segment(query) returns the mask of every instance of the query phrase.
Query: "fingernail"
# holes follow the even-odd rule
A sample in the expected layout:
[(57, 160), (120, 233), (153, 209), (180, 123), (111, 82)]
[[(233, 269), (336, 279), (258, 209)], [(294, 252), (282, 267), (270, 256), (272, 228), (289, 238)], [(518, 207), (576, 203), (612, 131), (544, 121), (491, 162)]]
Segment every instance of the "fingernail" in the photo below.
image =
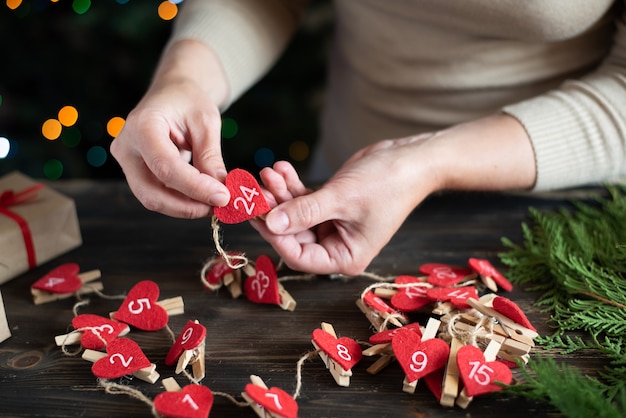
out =
[(229, 198), (227, 194), (222, 192), (217, 192), (213, 194), (212, 194), (209, 200), (209, 204), (212, 206), (222, 207), (227, 205), (229, 201)]
[(272, 232), (277, 233), (281, 233), (285, 231), (289, 226), (289, 219), (286, 213), (282, 211), (277, 211), (275, 212), (270, 212), (266, 219), (266, 223), (268, 227)]
[(215, 175), (218, 180), (223, 181), (224, 181), (227, 175), (227, 171), (223, 169), (221, 169), (217, 171)]

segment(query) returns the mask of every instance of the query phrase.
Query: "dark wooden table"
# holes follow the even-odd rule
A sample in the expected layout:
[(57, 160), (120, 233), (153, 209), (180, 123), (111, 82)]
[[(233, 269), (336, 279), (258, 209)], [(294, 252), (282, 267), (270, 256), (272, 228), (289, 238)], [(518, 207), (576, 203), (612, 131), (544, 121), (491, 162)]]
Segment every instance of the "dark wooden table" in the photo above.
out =
[[(82, 271), (101, 268), (105, 294), (116, 295), (126, 292), (137, 282), (148, 278), (160, 284), (161, 298), (184, 297), (185, 314), (170, 317), (169, 327), (177, 334), (189, 319), (196, 319), (207, 328), (205, 385), (215, 391), (228, 393), (238, 397), (252, 373), (261, 376), (269, 386), (277, 386), (293, 394), (297, 360), (311, 349), (311, 333), (323, 321), (332, 323), (338, 334), (365, 341), (371, 334), (368, 321), (354, 303), (361, 291), (372, 282), (365, 278), (342, 280), (319, 277), (304, 281), (291, 281), (283, 284), (298, 303), (294, 312), (284, 311), (277, 306), (253, 304), (244, 298), (232, 299), (225, 289), (213, 293), (204, 289), (198, 276), (204, 262), (215, 255), (210, 220), (179, 220), (146, 211), (132, 196), (124, 183), (74, 181), (51, 184), (56, 189), (76, 200), (84, 245), (1, 286), (12, 337), (0, 345), (0, 416), (92, 417), (151, 416), (150, 406), (124, 395), (114, 396), (100, 389), (87, 361), (66, 355), (54, 343), (54, 336), (70, 331), (74, 298), (35, 306), (29, 291), (31, 284), (57, 265), (68, 262), (79, 263)], [(506, 236), (518, 242), (529, 205), (545, 210), (566, 204), (564, 200), (499, 194), (451, 194), (431, 197), (414, 212), (388, 246), (376, 258), (367, 271), (383, 275), (417, 274), (418, 265), (429, 261), (464, 265), (470, 257), (487, 258), (499, 267), (497, 254), (504, 250), (500, 239)], [(413, 396), (402, 391), (403, 372), (396, 362), (374, 377), (364, 371), (375, 359), (366, 358), (354, 368), (350, 387), (338, 387), (318, 356), (305, 363), (302, 372), (302, 391), (298, 400), (300, 417), (465, 417), (469, 416), (544, 417), (556, 415), (548, 406), (499, 393), (475, 398), (467, 410), (442, 407), (421, 383)], [(266, 253), (276, 260), (276, 254), (248, 224), (223, 227), (223, 244), (226, 250), (245, 251), (250, 259)], [(146, 332), (134, 330), (128, 335), (138, 343), (163, 377), (176, 376), (163, 362), (171, 343), (166, 331)], [(518, 302), (541, 333), (549, 332), (544, 318), (532, 304), (535, 296), (517, 288), (506, 296)], [(216, 397), (210, 417), (256, 417), (251, 408), (242, 408), (221, 397)], [(92, 296), (90, 304), (79, 312), (105, 315), (119, 307), (120, 301)], [(136, 379), (118, 381), (138, 389), (151, 400), (164, 389), (160, 381), (152, 385)], [(181, 387), (188, 383), (182, 374), (176, 378)], [(599, 365), (589, 359), (584, 364), (591, 369)]]

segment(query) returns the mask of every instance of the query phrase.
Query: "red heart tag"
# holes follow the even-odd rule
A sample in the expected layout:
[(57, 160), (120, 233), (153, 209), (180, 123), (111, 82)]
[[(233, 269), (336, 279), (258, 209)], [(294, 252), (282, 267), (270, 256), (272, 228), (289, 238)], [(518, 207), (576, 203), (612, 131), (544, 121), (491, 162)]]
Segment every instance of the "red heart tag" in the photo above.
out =
[(367, 306), (380, 313), (383, 313), (395, 315), (401, 314), (396, 310), (383, 301), (381, 298), (376, 295), (371, 291), (367, 291), (363, 296), (363, 300)]
[(397, 334), (399, 330), (404, 329), (408, 329), (416, 333), (421, 336), (422, 332), (419, 323), (414, 322), (406, 325), (402, 327), (383, 331), (377, 333), (373, 335), (368, 339), (371, 344), (384, 344), (391, 343), (393, 337)]
[(260, 255), (255, 262), (256, 275), (247, 278), (244, 284), (244, 289), (246, 297), (251, 301), (255, 303), (272, 304), (280, 305), (281, 299), (279, 291), (277, 275), (275, 267), (271, 259), (265, 255)]
[(157, 304), (160, 291), (158, 285), (154, 282), (149, 280), (145, 280), (137, 283), (130, 291), (118, 310), (113, 316), (114, 319), (128, 324), (145, 331), (154, 331), (162, 329), (167, 325), (168, 319), (168, 314), (162, 307)]
[(433, 300), (442, 301), (450, 301), (451, 304), (460, 309), (470, 309), (471, 307), (467, 302), (468, 298), (478, 299), (478, 295), (474, 286), (466, 286), (464, 287), (441, 287), (429, 289), (427, 291), (427, 296)]
[(449, 345), (441, 339), (434, 338), (422, 341), (421, 336), (413, 331), (400, 329), (398, 333), (392, 338), (392, 346), (394, 353), (405, 373), (409, 382), (412, 382), (445, 366), (448, 360), (450, 349)]
[(445, 376), (445, 368), (441, 368), (434, 372), (426, 375), (422, 378), (427, 387), (433, 394), (437, 400), (441, 400), (443, 392), (443, 387), (442, 387)]
[(208, 417), (213, 404), (214, 397), (211, 391), (208, 387), (201, 385), (187, 385), (178, 392), (163, 392), (156, 396), (154, 403), (154, 407), (160, 416), (175, 418), (204, 418)]
[(416, 277), (410, 276), (399, 276), (393, 281), (397, 284), (407, 285), (414, 284), (415, 286), (399, 288), (397, 292), (392, 297), (390, 301), (393, 307), (404, 312), (411, 312), (419, 310), (432, 303), (431, 299), (427, 297), (426, 292), (427, 288), (422, 280)]
[(469, 263), (470, 267), (480, 275), (490, 277), (495, 281), (498, 287), (506, 291), (510, 291), (513, 290), (513, 286), (489, 261), (484, 259), (470, 258)]
[(127, 324), (97, 315), (91, 314), (82, 314), (72, 318), (72, 326), (78, 330), (83, 330), (80, 343), (83, 348), (95, 350), (102, 350), (108, 343), (112, 341), (120, 335), (128, 332), (129, 328)]
[(350, 370), (355, 365), (362, 359), (362, 350), (359, 344), (353, 339), (346, 337), (336, 338), (328, 332), (318, 328), (313, 331), (312, 335), (312, 339), (315, 344), (346, 371)]
[(222, 258), (213, 264), (208, 272), (205, 277), (207, 281), (210, 285), (217, 286), (222, 285), (222, 280), (225, 275), (234, 271)]
[(456, 359), (461, 378), (465, 386), (466, 391), (469, 396), (473, 396), (502, 390), (504, 388), (494, 382), (499, 382), (507, 385), (511, 383), (512, 379), (512, 374), (510, 369), (505, 365), (498, 361), (487, 362), (482, 351), (476, 347), (469, 345), (465, 345), (458, 350)]
[(270, 211), (270, 208), (266, 201), (256, 180), (251, 174), (244, 170), (240, 169), (234, 169), (228, 173), (225, 180), (225, 184), (231, 194), (231, 198), (229, 202), (225, 207), (214, 207), (214, 213), (217, 218), (224, 223), (229, 224), (236, 224), (266, 213)]
[(298, 408), (297, 402), (288, 394), (280, 388), (274, 387), (268, 389), (252, 384), (246, 384), (245, 391), (248, 396), (265, 410), (285, 418), (297, 418)]
[(79, 290), (83, 284), (78, 275), (80, 271), (79, 265), (75, 263), (67, 263), (57, 267), (51, 271), (32, 285), (32, 288), (52, 293), (64, 294), (67, 293), (73, 293)]
[(492, 302), (492, 306), (494, 310), (502, 314), (510, 319), (514, 322), (524, 327), (532, 330), (537, 331), (536, 329), (530, 322), (523, 311), (519, 307), (519, 306), (512, 301), (504, 297), (500, 296), (496, 296)]
[(451, 287), (464, 280), (465, 278), (473, 273), (471, 269), (443, 264), (437, 263), (428, 263), (420, 266), (419, 271), (428, 276), (427, 281), (434, 286), (447, 287)]
[(165, 362), (166, 365), (170, 366), (176, 363), (185, 350), (192, 350), (199, 346), (202, 343), (206, 336), (206, 328), (202, 325), (191, 320), (189, 320), (179, 335), (170, 349), (166, 357)]
[(106, 348), (107, 355), (94, 363), (92, 367), (92, 371), (96, 377), (107, 379), (117, 378), (125, 375), (130, 374), (143, 368), (151, 366), (151, 364), (137, 343), (127, 338), (117, 338), (109, 343)]

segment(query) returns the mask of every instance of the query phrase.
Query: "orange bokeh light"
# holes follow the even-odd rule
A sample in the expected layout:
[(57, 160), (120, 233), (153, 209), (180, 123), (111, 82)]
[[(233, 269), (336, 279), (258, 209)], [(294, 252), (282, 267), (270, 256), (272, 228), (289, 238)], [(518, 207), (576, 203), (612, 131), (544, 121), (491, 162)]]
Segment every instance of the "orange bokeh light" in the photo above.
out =
[(58, 119), (60, 123), (64, 126), (68, 127), (72, 126), (77, 122), (78, 118), (78, 112), (76, 108), (68, 105), (60, 109), (58, 113)]
[(108, 122), (106, 128), (109, 135), (114, 138), (118, 136), (123, 127), (125, 123), (125, 120), (121, 117), (112, 117)]
[(42, 133), (45, 138), (49, 140), (54, 140), (58, 139), (61, 133), (62, 129), (62, 125), (58, 120), (54, 119), (48, 119), (43, 123), (42, 128)]
[(171, 2), (166, 0), (161, 3), (158, 7), (158, 14), (161, 19), (166, 20), (172, 20), (177, 15), (178, 9), (177, 5)]
[(22, 0), (6, 0), (6, 6), (12, 10), (18, 9), (17, 8), (22, 4)]

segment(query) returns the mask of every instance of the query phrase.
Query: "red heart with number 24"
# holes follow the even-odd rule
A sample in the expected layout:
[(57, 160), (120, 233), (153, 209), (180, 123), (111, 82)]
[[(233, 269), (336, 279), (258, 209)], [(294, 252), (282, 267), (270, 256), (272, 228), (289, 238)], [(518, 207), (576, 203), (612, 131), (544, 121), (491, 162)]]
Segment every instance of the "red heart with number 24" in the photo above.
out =
[(422, 341), (421, 336), (417, 333), (408, 329), (401, 328), (392, 339), (392, 348), (397, 359), (404, 371), (409, 382), (412, 382), (445, 366), (448, 360), (450, 349), (447, 343), (440, 339), (434, 338)]
[(178, 392), (162, 392), (155, 398), (154, 403), (155, 410), (162, 416), (168, 417), (187, 418), (204, 418), (208, 417), (213, 404), (214, 397), (210, 389), (203, 385), (187, 385)]
[(255, 402), (261, 406), (265, 410), (284, 418), (296, 418), (298, 411), (298, 404), (292, 397), (280, 388), (274, 387), (268, 389), (252, 384), (247, 384), (245, 389), (246, 394)]
[(276, 270), (271, 258), (265, 255), (260, 255), (255, 262), (256, 275), (247, 278), (244, 284), (244, 289), (246, 297), (251, 301), (255, 303), (270, 304), (280, 305), (281, 301)]
[(159, 286), (154, 282), (149, 280), (145, 280), (137, 283), (130, 291), (118, 310), (113, 316), (114, 319), (128, 324), (145, 331), (154, 331), (162, 329), (167, 325), (168, 319), (167, 311), (157, 304), (160, 291)]
[(467, 345), (462, 347), (458, 350), (456, 359), (461, 378), (465, 386), (466, 391), (469, 396), (473, 396), (502, 390), (503, 386), (494, 383), (499, 382), (507, 385), (511, 383), (512, 379), (512, 372), (504, 363), (497, 361), (487, 362), (482, 351), (475, 346)]
[(96, 377), (107, 379), (117, 378), (125, 375), (130, 374), (143, 368), (151, 366), (151, 364), (137, 343), (127, 338), (117, 338), (108, 344), (106, 348), (107, 355), (94, 363), (92, 367), (92, 371)]
[(269, 212), (270, 208), (266, 201), (256, 180), (251, 174), (244, 170), (240, 169), (234, 169), (228, 173), (225, 180), (225, 184), (229, 191), (231, 196), (229, 203), (223, 207), (214, 207), (214, 215), (222, 222), (228, 224), (233, 224), (240, 223)]
[(359, 344), (353, 339), (346, 337), (336, 338), (331, 334), (319, 328), (313, 331), (312, 336), (313, 342), (333, 360), (341, 366), (345, 371), (349, 370), (361, 360), (362, 356), (362, 350)]
[(31, 287), (40, 290), (52, 293), (56, 293), (61, 294), (77, 292), (82, 286), (82, 282), (78, 276), (80, 269), (78, 264), (74, 263), (67, 263), (57, 267), (40, 279), (35, 282)]

